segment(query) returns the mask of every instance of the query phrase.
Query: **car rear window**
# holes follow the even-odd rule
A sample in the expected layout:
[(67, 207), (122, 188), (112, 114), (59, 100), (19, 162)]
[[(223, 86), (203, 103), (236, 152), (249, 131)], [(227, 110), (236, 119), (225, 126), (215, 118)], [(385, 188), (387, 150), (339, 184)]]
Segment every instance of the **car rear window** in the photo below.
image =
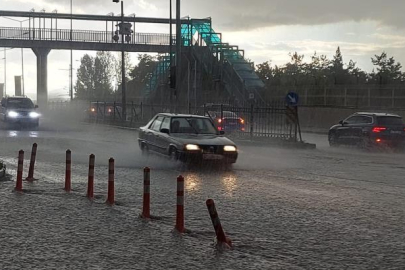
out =
[(377, 122), (378, 120), (379, 125), (388, 125), (386, 126), (395, 125), (393, 126), (399, 125), (403, 125), (403, 123), (402, 118), (398, 117), (388, 116), (384, 116), (382, 117), (377, 117)]

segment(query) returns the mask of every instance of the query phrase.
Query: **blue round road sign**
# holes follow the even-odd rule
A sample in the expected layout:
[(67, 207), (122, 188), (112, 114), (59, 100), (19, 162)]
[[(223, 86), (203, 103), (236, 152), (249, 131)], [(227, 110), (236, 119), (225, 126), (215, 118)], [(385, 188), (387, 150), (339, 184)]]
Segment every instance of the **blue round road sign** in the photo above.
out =
[(286, 103), (290, 106), (297, 106), (299, 101), (299, 95), (297, 93), (293, 92), (289, 92), (286, 97)]

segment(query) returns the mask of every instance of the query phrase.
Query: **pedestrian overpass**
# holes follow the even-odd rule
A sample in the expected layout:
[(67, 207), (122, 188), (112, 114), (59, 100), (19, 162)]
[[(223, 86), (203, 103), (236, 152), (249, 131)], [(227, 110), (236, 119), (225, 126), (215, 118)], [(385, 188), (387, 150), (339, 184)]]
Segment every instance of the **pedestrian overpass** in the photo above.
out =
[[(51, 50), (80, 50), (103, 51), (118, 51), (152, 53), (159, 53), (165, 55), (153, 74), (151, 82), (145, 92), (145, 96), (151, 97), (158, 86), (158, 82), (168, 78), (170, 44), (175, 45), (177, 37), (164, 33), (143, 33), (137, 28), (137, 24), (153, 24), (170, 25), (170, 19), (127, 16), (123, 16), (123, 21), (132, 25), (133, 32), (125, 37), (123, 44), (120, 34), (117, 38), (116, 27), (122, 20), (121, 16), (35, 12), (10, 11), (0, 10), (0, 16), (15, 18), (28, 18), (29, 27), (6, 27), (0, 26), (0, 47), (13, 48), (31, 48), (37, 57), (37, 98), (39, 106), (46, 106), (48, 98), (47, 81), (47, 56)], [(204, 70), (209, 73), (215, 72), (212, 77), (216, 80), (222, 80), (229, 94), (240, 100), (248, 99), (252, 94), (256, 94), (256, 98), (260, 96), (259, 91), (264, 85), (254, 72), (254, 68), (245, 60), (243, 50), (222, 42), (222, 35), (213, 31), (211, 19), (195, 19), (187, 18), (181, 20), (182, 28), (182, 47), (188, 47), (193, 54), (193, 58), (204, 66)], [(67, 20), (87, 22), (97, 22), (100, 30), (63, 29), (59, 27), (61, 20)]]

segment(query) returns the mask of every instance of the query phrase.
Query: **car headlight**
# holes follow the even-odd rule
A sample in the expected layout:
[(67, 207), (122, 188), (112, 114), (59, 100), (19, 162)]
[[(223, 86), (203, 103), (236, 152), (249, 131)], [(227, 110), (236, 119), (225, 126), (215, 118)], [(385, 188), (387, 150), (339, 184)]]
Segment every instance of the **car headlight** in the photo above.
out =
[(13, 111), (9, 111), (7, 115), (12, 118), (18, 117), (19, 115), (17, 112)]
[(35, 112), (30, 112), (29, 115), (31, 118), (37, 118), (41, 115), (39, 113)]
[(236, 152), (237, 150), (235, 146), (234, 146), (226, 145), (228, 146), (224, 146), (224, 151), (229, 152)]
[(198, 145), (192, 144), (187, 144), (186, 146), (186, 150), (193, 151), (200, 150), (200, 147)]

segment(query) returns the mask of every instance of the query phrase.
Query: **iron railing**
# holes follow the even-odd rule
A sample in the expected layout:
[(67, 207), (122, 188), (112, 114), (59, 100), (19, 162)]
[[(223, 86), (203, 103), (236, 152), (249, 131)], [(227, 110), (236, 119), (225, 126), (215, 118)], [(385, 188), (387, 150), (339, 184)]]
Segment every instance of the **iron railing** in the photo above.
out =
[(239, 106), (228, 104), (207, 104), (196, 108), (191, 106), (185, 107), (176, 107), (173, 105), (158, 105), (132, 102), (127, 104), (127, 119), (122, 119), (122, 107), (120, 103), (116, 102), (91, 102), (86, 112), (86, 118), (90, 121), (98, 123), (104, 123), (137, 127), (147, 124), (156, 114), (165, 112), (170, 113), (197, 114), (211, 117), (219, 130), (225, 131), (228, 135), (241, 138), (275, 138), (283, 140), (301, 141), (301, 135), (297, 110), (293, 108), (287, 107), (281, 102), (274, 103), (264, 106), (258, 106), (251, 104)]
[[(0, 27), (0, 39), (29, 40), (52, 41), (62, 41), (85, 42), (108, 43), (121, 43), (121, 41), (117, 42), (113, 40), (114, 33), (110, 31), (77, 30), (63, 29), (39, 28), (22, 28)], [(169, 45), (170, 39), (170, 34), (150, 33), (134, 33), (130, 35), (131, 38), (124, 43), (129, 44), (161, 45)]]

